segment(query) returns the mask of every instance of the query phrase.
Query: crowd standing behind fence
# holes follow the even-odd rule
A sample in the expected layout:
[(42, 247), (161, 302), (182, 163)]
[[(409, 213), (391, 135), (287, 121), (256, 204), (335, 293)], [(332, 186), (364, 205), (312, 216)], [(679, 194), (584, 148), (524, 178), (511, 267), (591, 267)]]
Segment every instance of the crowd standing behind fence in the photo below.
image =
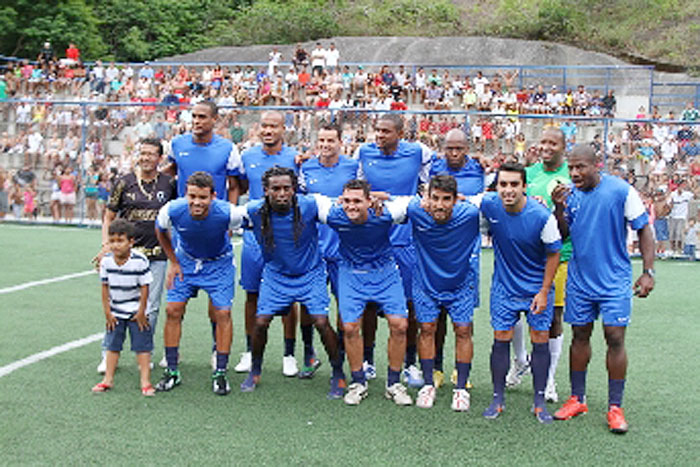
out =
[[(286, 140), (308, 158), (314, 154), (314, 134), (321, 122), (332, 120), (342, 125), (344, 154), (353, 154), (358, 145), (374, 139), (373, 121), (383, 112), (404, 111), (406, 139), (423, 142), (439, 153), (447, 131), (459, 127), (470, 139), (470, 152), (483, 155), (492, 173), (503, 162), (521, 161), (527, 165), (538, 160), (537, 136), (544, 126), (555, 125), (565, 132), (568, 148), (579, 142), (590, 142), (604, 159), (604, 169), (629, 181), (642, 193), (652, 215), (664, 203), (673, 207), (672, 195), (683, 180), (696, 200), (700, 194), (700, 144), (698, 132), (700, 113), (693, 102), (662, 113), (659, 108), (639, 109), (634, 119), (616, 119), (617, 101), (614, 89), (589, 91), (582, 83), (562, 88), (543, 77), (540, 82), (525, 85), (518, 69), (476, 71), (473, 75), (461, 74), (448, 67), (342, 65), (339, 50), (318, 45), (310, 54), (298, 45), (292, 66), (281, 65), (279, 53), (272, 50), (269, 62), (261, 66), (181, 65), (176, 67), (145, 64), (139, 66), (96, 63), (89, 67), (81, 63), (75, 45), (66, 50), (66, 60), (44, 55), (38, 62), (8, 62), (0, 79), (1, 137), (0, 216), (11, 209), (15, 216), (51, 215), (54, 221), (74, 222), (73, 206), (77, 206), (79, 222), (99, 220), (113, 177), (132, 169), (139, 139), (156, 136), (168, 144), (173, 137), (191, 130), (191, 105), (208, 98), (222, 106), (216, 132), (234, 142), (241, 150), (257, 143), (257, 113), (266, 106), (284, 106)], [(697, 216), (693, 203), (685, 218)], [(660, 253), (667, 253), (662, 232)]]

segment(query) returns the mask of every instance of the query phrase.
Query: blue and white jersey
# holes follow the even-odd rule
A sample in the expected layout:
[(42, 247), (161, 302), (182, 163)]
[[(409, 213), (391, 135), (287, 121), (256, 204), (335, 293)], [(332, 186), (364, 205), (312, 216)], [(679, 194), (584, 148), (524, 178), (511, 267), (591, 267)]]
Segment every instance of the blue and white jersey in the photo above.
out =
[(324, 203), (321, 207), (319, 219), (337, 232), (340, 240), (339, 252), (342, 264), (349, 266), (356, 270), (366, 271), (379, 268), (395, 262), (390, 236), (392, 227), (406, 220), (406, 206), (411, 197), (400, 197), (395, 200), (387, 202), (381, 216), (377, 216), (372, 209), (369, 209), (368, 219), (364, 223), (358, 224), (352, 222), (347, 216), (341, 206), (335, 203), (331, 206), (326, 204), (331, 201), (318, 196), (319, 204)]
[(484, 191), (485, 187), (485, 173), (483, 167), (474, 159), (467, 157), (464, 165), (458, 169), (453, 169), (449, 167), (445, 158), (434, 157), (432, 161), (429, 174), (430, 178), (437, 175), (448, 175), (452, 176), (456, 179), (458, 186), (458, 192), (466, 196), (472, 196)]
[(235, 145), (230, 141), (215, 134), (208, 144), (196, 144), (193, 140), (193, 135), (188, 133), (174, 138), (171, 144), (172, 152), (168, 159), (177, 165), (177, 188), (179, 197), (184, 197), (186, 193), (186, 183), (189, 176), (198, 171), (208, 172), (214, 179), (216, 198), (223, 200), (228, 200), (227, 177), (237, 175), (240, 164), (240, 155)]
[[(300, 169), (299, 185), (303, 192), (311, 194), (318, 193), (329, 197), (336, 198), (342, 195), (344, 185), (349, 181), (357, 178), (358, 162), (341, 154), (337, 163), (331, 167), (327, 167), (321, 164), (318, 158), (313, 158), (305, 162)], [(336, 232), (327, 225), (322, 224), (318, 226), (322, 257), (327, 258), (338, 258), (338, 237)]]
[(228, 202), (217, 199), (214, 199), (210, 205), (207, 217), (201, 220), (193, 219), (190, 214), (186, 198), (179, 198), (169, 202), (160, 209), (156, 222), (157, 228), (162, 231), (174, 230), (177, 234), (178, 242), (175, 253), (182, 265), (194, 261), (210, 260), (232, 254), (232, 249), (228, 231), (238, 229), (246, 219), (246, 211), (245, 206), (234, 206)]
[[(417, 192), (419, 182), (427, 183), (430, 165), (434, 152), (421, 143), (412, 143), (400, 140), (396, 149), (392, 154), (384, 154), (380, 148), (374, 143), (367, 143), (358, 148), (356, 154), (359, 164), (358, 178), (366, 180), (370, 183), (372, 190), (387, 192), (394, 196), (414, 196)], [(391, 238), (392, 245), (397, 246), (411, 245), (411, 230), (410, 225), (397, 225), (392, 229)]]
[(590, 191), (581, 191), (574, 187), (568, 199), (565, 214), (569, 227), (573, 250), (569, 266), (567, 288), (590, 298), (599, 299), (630, 297), (632, 292), (632, 269), (627, 250), (627, 223), (635, 230), (639, 230), (650, 222), (638, 192), (626, 182), (619, 178), (603, 174), (598, 185)]
[(130, 320), (138, 311), (141, 294), (141, 286), (152, 284), (153, 278), (148, 259), (142, 253), (132, 250), (129, 259), (121, 266), (117, 264), (112, 253), (106, 254), (100, 262), (100, 280), (109, 287), (110, 309), (116, 318)]
[(286, 214), (280, 214), (270, 211), (271, 230), (273, 235), (273, 243), (271, 247), (267, 245), (262, 233), (262, 221), (261, 210), (265, 203), (264, 199), (252, 201), (247, 204), (248, 217), (255, 237), (261, 249), (265, 263), (264, 267), (281, 274), (295, 276), (304, 274), (321, 264), (321, 260), (317, 226), (319, 208), (314, 197), (296, 194), (296, 198), (303, 227), (296, 243), (294, 239), (294, 210), (290, 209)]
[(243, 152), (241, 156), (241, 162), (235, 174), (241, 178), (247, 179), (249, 187), (248, 191), (250, 200), (258, 200), (264, 198), (264, 190), (262, 184), (262, 178), (265, 172), (274, 166), (289, 168), (298, 173), (298, 169), (295, 160), (297, 152), (294, 148), (284, 145), (278, 153), (272, 154), (264, 153), (262, 145), (257, 145)]
[(422, 287), (429, 295), (436, 297), (458, 291), (471, 282), (474, 273), (471, 269), (470, 257), (479, 239), (479, 208), (470, 202), (459, 202), (455, 204), (450, 220), (443, 224), (435, 222), (432, 216), (420, 206), (420, 198), (414, 197), (408, 206), (408, 217), (411, 221), (413, 236), (417, 259), (416, 268)]
[(500, 285), (510, 297), (530, 297), (536, 295), (541, 289), (544, 276), (547, 254), (559, 251), (561, 247), (561, 238), (554, 215), (543, 204), (528, 196), (523, 209), (517, 213), (508, 213), (497, 193), (485, 193), (480, 208), (489, 223), (494, 245), (495, 261), (492, 283)]

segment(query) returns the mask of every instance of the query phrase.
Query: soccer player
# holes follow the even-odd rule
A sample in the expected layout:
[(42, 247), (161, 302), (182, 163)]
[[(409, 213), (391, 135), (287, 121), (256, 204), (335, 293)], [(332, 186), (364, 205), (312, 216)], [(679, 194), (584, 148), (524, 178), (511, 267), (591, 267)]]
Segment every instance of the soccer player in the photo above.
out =
[[(226, 372), (233, 332), (230, 310), (233, 301), (235, 272), (233, 252), (228, 232), (240, 227), (245, 216), (245, 206), (237, 207), (225, 201), (216, 198), (215, 185), (212, 175), (200, 171), (192, 174), (187, 181), (186, 197), (169, 202), (160, 210), (156, 223), (156, 236), (170, 262), (166, 278), (167, 288), (167, 318), (164, 331), (164, 338), (167, 367), (161, 380), (156, 386), (157, 391), (169, 391), (182, 382), (178, 366), (178, 355), (182, 321), (189, 299), (195, 296), (199, 289), (206, 291), (214, 311), (216, 348), (216, 366), (212, 376), (212, 389), (215, 394), (226, 395), (231, 391)], [(172, 243), (170, 231), (177, 232), (178, 242), (175, 249)]]
[(437, 175), (430, 180), (424, 209), (419, 198), (415, 197), (408, 206), (407, 212), (413, 229), (413, 238), (417, 253), (417, 262), (413, 277), (413, 294), (417, 320), (420, 325), (419, 349), (421, 366), (425, 383), (418, 394), (416, 405), (423, 408), (433, 407), (436, 395), (433, 373), (436, 352), (435, 337), (439, 316), (443, 310), (452, 318), (456, 341), (456, 357), (457, 383), (453, 392), (452, 409), (456, 411), (465, 411), (469, 409), (470, 399), (466, 386), (469, 376), (473, 354), (472, 328), (475, 291), (471, 257), (478, 243), (479, 231), (479, 212), (476, 206), (468, 202), (457, 203), (458, 187), (456, 179), (449, 175)]
[[(568, 167), (565, 157), (566, 142), (564, 133), (558, 127), (548, 127), (542, 132), (539, 144), (540, 162), (526, 168), (527, 180), (527, 195), (546, 203), (550, 210), (554, 208), (551, 199), (552, 190), (559, 183), (569, 184), (570, 180)], [(571, 244), (570, 239), (565, 239), (560, 252), (560, 261), (554, 281), (554, 313), (550, 330), (549, 341), (550, 363), (545, 391), (545, 401), (550, 402), (558, 402), (558, 397), (555, 380), (556, 369), (562, 351), (563, 339), (562, 317), (564, 306), (568, 262), (571, 255)], [(514, 328), (513, 345), (515, 352), (515, 358), (506, 379), (506, 385), (511, 388), (521, 383), (522, 377), (530, 371), (530, 364), (525, 346), (523, 320), (518, 320)]]
[[(369, 181), (372, 191), (386, 192), (394, 196), (414, 196), (417, 192), (419, 182), (427, 182), (432, 152), (429, 148), (418, 143), (411, 143), (401, 139), (403, 132), (403, 118), (396, 114), (384, 114), (378, 118), (375, 126), (376, 143), (367, 143), (358, 148), (356, 155), (360, 165), (358, 178)], [(407, 333), (407, 343), (405, 361), (404, 377), (411, 387), (423, 387), (423, 378), (416, 364), (416, 343), (417, 327), (412, 299), (412, 273), (415, 262), (415, 251), (412, 242), (410, 225), (394, 225), (391, 234), (391, 242), (402, 279), (409, 315), (409, 325)], [(373, 360), (374, 332), (376, 331), (376, 320), (371, 319), (376, 313), (365, 313), (363, 327), (365, 348), (364, 365), (370, 378), (376, 376)]]
[(552, 199), (555, 205), (555, 215), (563, 237), (571, 236), (573, 250), (569, 265), (564, 320), (572, 325), (573, 336), (570, 348), (570, 366), (571, 396), (553, 416), (559, 420), (566, 420), (588, 411), (585, 395), (587, 366), (591, 356), (590, 338), (595, 320), (601, 315), (607, 348), (606, 360), (608, 375), (608, 427), (614, 433), (625, 433), (628, 429), (622, 406), (627, 364), (625, 345), (625, 331), (631, 317), (632, 270), (626, 246), (627, 224), (637, 232), (643, 261), (643, 272), (634, 284), (635, 295), (647, 297), (654, 287), (654, 242), (647, 213), (637, 191), (620, 178), (599, 174), (596, 156), (592, 147), (587, 145), (577, 145), (571, 151), (568, 162), (573, 188), (562, 184), (553, 190)]
[(338, 350), (337, 338), (328, 321), (328, 306), (329, 300), (326, 288), (325, 268), (321, 258), (316, 224), (319, 217), (319, 210), (315, 198), (297, 194), (297, 178), (293, 168), (273, 167), (263, 174), (264, 197), (248, 204), (247, 213), (253, 231), (264, 256), (264, 261), (253, 337), (252, 368), (240, 387), (243, 392), (250, 392), (255, 390), (260, 378), (269, 325), (275, 315), (289, 313), (291, 303), (297, 302), (306, 307), (318, 331), (328, 354), (332, 367), (331, 385), (328, 398), (337, 399), (343, 396), (345, 380)]
[(558, 264), (561, 239), (556, 220), (549, 210), (538, 201), (526, 195), (526, 171), (520, 164), (503, 164), (497, 173), (497, 195), (490, 193), (484, 196), (480, 208), (489, 223), (494, 245), (495, 262), (491, 288), (490, 305), (491, 323), (494, 330), (494, 341), (491, 354), (491, 370), (494, 392), (492, 404), (482, 413), (485, 418), (496, 419), (505, 408), (504, 396), (513, 328), (521, 312), (526, 313), (533, 347), (531, 362), (533, 378), (534, 394), (533, 412), (540, 423), (550, 424), (553, 418), (546, 408), (544, 394), (550, 357), (548, 346), (548, 339), (553, 311), (553, 292), (551, 287)]
[[(452, 176), (456, 179), (458, 187), (458, 193), (467, 197), (476, 195), (483, 192), (485, 188), (485, 172), (480, 158), (468, 156), (468, 139), (465, 133), (459, 129), (451, 129), (445, 136), (444, 148), (445, 158), (433, 158), (430, 168), (430, 177), (441, 174), (446, 174)], [(435, 368), (433, 378), (435, 387), (439, 388), (444, 383), (443, 360), (443, 351), (446, 332), (446, 320), (447, 316), (446, 312), (441, 312), (435, 336), (436, 347), (435, 356)], [(479, 273), (480, 269), (481, 236), (477, 235), (477, 242), (469, 259), (472, 267), (473, 277), (473, 290), (475, 294), (474, 305), (476, 309), (480, 304)], [(456, 369), (452, 376), (452, 380), (456, 385), (457, 379)], [(472, 387), (467, 380), (467, 388)]]
[(368, 394), (367, 376), (363, 366), (363, 351), (360, 330), (365, 308), (370, 302), (382, 310), (389, 326), (388, 356), (389, 362), (385, 396), (399, 405), (411, 405), (413, 401), (400, 381), (400, 373), (406, 345), (407, 313), (402, 282), (393, 254), (390, 238), (391, 227), (405, 219), (405, 206), (410, 198), (403, 197), (404, 208), (394, 205), (400, 201), (391, 202), (380, 215), (371, 209), (370, 189), (368, 182), (361, 180), (351, 180), (345, 184), (339, 205), (334, 204), (326, 214), (322, 209), (319, 218), (338, 233), (340, 260), (338, 276), (338, 298), (346, 349), (351, 372), (352, 382), (344, 398), (346, 405), (358, 405)]
[[(260, 200), (264, 199), (264, 189), (262, 181), (263, 174), (273, 166), (285, 167), (297, 171), (296, 159), (297, 151), (283, 143), (284, 128), (284, 114), (276, 111), (266, 111), (260, 117), (260, 138), (263, 145), (257, 145), (245, 151), (241, 156), (241, 162), (235, 174), (247, 184), (250, 201)], [(252, 364), (252, 337), (255, 324), (258, 297), (263, 266), (263, 254), (254, 233), (245, 229), (241, 257), (241, 273), (240, 284), (246, 292), (245, 310), (246, 350), (241, 356), (240, 362), (235, 367), (236, 372), (249, 372)], [(287, 316), (283, 316), (285, 348), (283, 358), (283, 374), (290, 377), (298, 374), (299, 370), (294, 354), (296, 330), (296, 309), (293, 308)], [(312, 344), (312, 324), (302, 323), (302, 333), (305, 349), (310, 348), (311, 355), (315, 355)]]
[[(162, 142), (158, 139), (148, 138), (140, 141), (138, 164), (138, 168), (117, 180), (107, 203), (102, 225), (102, 247), (92, 262), (98, 265), (104, 255), (110, 250), (109, 241), (109, 228), (117, 217), (130, 221), (134, 227), (134, 249), (144, 254), (149, 261), (153, 280), (149, 287), (148, 306), (146, 312), (151, 330), (155, 333), (167, 264), (166, 257), (159, 245), (155, 233), (154, 225), (158, 212), (163, 205), (177, 196), (173, 178), (157, 171), (163, 153)], [(106, 361), (103, 356), (102, 362), (98, 366), (97, 373), (105, 373)]]
[[(192, 133), (183, 134), (173, 139), (171, 145), (172, 152), (168, 159), (170, 163), (163, 171), (173, 177), (177, 176), (177, 187), (178, 197), (186, 197), (187, 181), (192, 174), (198, 171), (204, 171), (212, 176), (215, 186), (214, 190), (218, 199), (227, 200), (235, 205), (237, 203), (240, 191), (236, 170), (240, 163), (240, 156), (236, 147), (232, 142), (214, 133), (214, 129), (218, 118), (218, 107), (213, 101), (200, 101), (192, 107)], [(213, 342), (216, 340), (216, 323), (214, 306), (210, 301), (209, 306), (209, 313), (212, 329)], [(216, 354), (215, 343), (213, 343), (212, 368), (216, 367)], [(167, 362), (161, 361), (161, 367)]]
[[(340, 128), (335, 125), (323, 125), (319, 130), (317, 136), (317, 144), (318, 156), (310, 159), (301, 165), (299, 183), (302, 191), (310, 194), (317, 193), (333, 198), (338, 198), (342, 194), (345, 183), (357, 177), (358, 162), (340, 153), (342, 141)], [(338, 237), (336, 232), (326, 225), (320, 223), (318, 228), (321, 252), (326, 268), (332, 292), (337, 300), (338, 294), (338, 262), (340, 258), (338, 250)], [(314, 357), (312, 346), (305, 344), (312, 341), (307, 336), (304, 340), (304, 364), (299, 374), (299, 378), (311, 378), (320, 364), (320, 360)], [(343, 341), (342, 326), (338, 325), (338, 337), (342, 352)], [(311, 332), (312, 328), (302, 323), (302, 333)]]

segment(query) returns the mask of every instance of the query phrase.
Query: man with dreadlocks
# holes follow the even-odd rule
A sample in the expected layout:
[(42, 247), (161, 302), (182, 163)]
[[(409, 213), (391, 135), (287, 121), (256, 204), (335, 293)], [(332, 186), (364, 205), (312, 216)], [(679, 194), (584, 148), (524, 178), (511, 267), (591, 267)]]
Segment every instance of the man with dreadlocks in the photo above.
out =
[(328, 396), (331, 400), (343, 397), (345, 382), (341, 359), (339, 355), (337, 338), (328, 321), (329, 299), (326, 287), (326, 275), (319, 248), (317, 225), (320, 203), (313, 197), (296, 194), (297, 188), (297, 177), (293, 169), (275, 166), (265, 172), (262, 178), (264, 198), (247, 203), (248, 216), (255, 237), (262, 250), (264, 262), (257, 305), (256, 319), (252, 339), (252, 367), (241, 387), (242, 392), (253, 392), (260, 380), (264, 352), (269, 325), (276, 314), (288, 314), (292, 303), (297, 302), (304, 306), (312, 318), (328, 354), (332, 367), (331, 387)]

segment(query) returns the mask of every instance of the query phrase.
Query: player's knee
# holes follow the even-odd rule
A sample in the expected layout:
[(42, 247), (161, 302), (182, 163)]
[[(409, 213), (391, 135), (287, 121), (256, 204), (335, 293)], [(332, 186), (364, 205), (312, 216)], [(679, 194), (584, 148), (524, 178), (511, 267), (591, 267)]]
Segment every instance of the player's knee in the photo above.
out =
[(512, 340), (513, 336), (513, 331), (512, 329), (510, 330), (495, 330), (494, 333), (494, 339), (499, 341), (508, 342)]
[(343, 331), (346, 336), (350, 338), (352, 338), (359, 337), (360, 331), (360, 326), (358, 322), (353, 322), (349, 323), (343, 323)]
[(624, 328), (610, 328), (605, 330), (605, 338), (608, 348), (612, 351), (620, 351), (624, 350)]
[(405, 336), (407, 332), (408, 326), (408, 320), (406, 319), (396, 318), (398, 319), (390, 319), (389, 324), (390, 332), (392, 336)]
[(454, 326), (455, 338), (461, 341), (466, 341), (471, 340), (472, 334), (472, 326), (471, 325), (467, 326)]
[(308, 315), (310, 316), (315, 327), (320, 330), (325, 329), (329, 326), (329, 322), (327, 317), (326, 316), (316, 315)]
[(219, 323), (223, 323), (227, 322), (231, 320), (231, 315), (229, 309), (217, 309), (215, 308), (210, 310), (210, 316), (215, 322)]
[(425, 323), (420, 323), (420, 328), (421, 334), (431, 335), (431, 336), (435, 334), (437, 329), (437, 323), (435, 322), (429, 322)]
[(592, 330), (592, 325), (586, 325), (584, 326), (572, 326), (573, 338), (573, 344), (587, 344), (589, 343)]
[(255, 323), (255, 331), (258, 332), (262, 332), (266, 331), (269, 326), (271, 320), (266, 317), (257, 317)]
[(549, 338), (550, 336), (550, 332), (548, 331), (544, 331), (530, 330), (530, 334), (531, 340), (534, 343), (541, 344), (548, 343)]
[(184, 310), (182, 306), (168, 304), (166, 308), (166, 312), (167, 320), (176, 321), (180, 321), (184, 313)]

